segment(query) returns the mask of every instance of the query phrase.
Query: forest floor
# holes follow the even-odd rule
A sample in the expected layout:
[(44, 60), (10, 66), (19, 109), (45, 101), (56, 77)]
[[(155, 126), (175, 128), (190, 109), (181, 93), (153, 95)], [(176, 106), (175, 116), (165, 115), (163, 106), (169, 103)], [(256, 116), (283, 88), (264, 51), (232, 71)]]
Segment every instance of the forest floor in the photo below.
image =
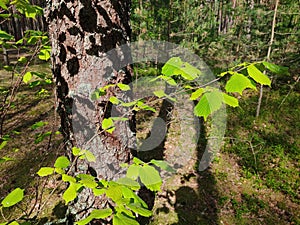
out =
[[(193, 130), (187, 132), (187, 128), (180, 127), (184, 122), (180, 121), (181, 109), (173, 109), (169, 125), (168, 133), (163, 146), (164, 155), (167, 161), (176, 164), (180, 160), (181, 168), (174, 174), (165, 178), (162, 191), (157, 194), (154, 206), (154, 215), (150, 222), (151, 225), (187, 225), (226, 224), (230, 225), (251, 224), (300, 224), (300, 180), (299, 175), (300, 151), (300, 109), (300, 89), (298, 85), (290, 92), (290, 86), (294, 81), (292, 77), (281, 84), (265, 90), (260, 118), (255, 118), (255, 114), (258, 92), (249, 92), (240, 99), (240, 107), (236, 109), (227, 109), (227, 129), (222, 147), (208, 169), (199, 172), (197, 165), (203, 151), (203, 143), (197, 142), (195, 146), (192, 141), (185, 141)], [(43, 166), (52, 166), (56, 158), (63, 154), (62, 137), (57, 131), (59, 126), (59, 119), (55, 112), (54, 89), (53, 85), (42, 84), (33, 88), (26, 84), (22, 84), (13, 103), (8, 112), (4, 125), (6, 145), (0, 144), (0, 200), (16, 187), (25, 188), (26, 197), (24, 203), (12, 211), (3, 210), (0, 222), (10, 218), (11, 214), (21, 212), (23, 208), (29, 211), (34, 207), (33, 211), (39, 210), (46, 198), (47, 193), (51, 192), (59, 180), (55, 179), (46, 180), (37, 177), (36, 172)], [(144, 138), (148, 135), (155, 113), (139, 112), (137, 116), (137, 138)], [(57, 201), (62, 193), (60, 189), (56, 193), (46, 205), (46, 210), (39, 216), (52, 220), (59, 218), (58, 205)], [(10, 85), (11, 75), (0, 69), (0, 96), (2, 100)], [(49, 65), (38, 65), (30, 68), (50, 74)], [(42, 190), (46, 191), (43, 196), (35, 194)], [(184, 152), (178, 152), (178, 146), (183, 148)], [(153, 107), (161, 108), (159, 104)]]
[[(256, 92), (249, 92), (240, 100), (240, 108), (227, 108), (227, 130), (225, 134), (223, 145), (208, 169), (204, 171), (197, 171), (197, 165), (203, 154), (203, 143), (199, 144), (188, 161), (184, 162), (185, 166), (174, 175), (167, 179), (163, 187), (163, 191), (157, 195), (154, 209), (154, 217), (150, 225), (178, 225), (191, 224), (195, 225), (208, 224), (237, 224), (300, 224), (300, 180), (299, 176), (300, 150), (299, 128), (300, 124), (300, 95), (299, 88), (289, 93), (289, 88), (282, 86), (280, 90), (272, 89), (265, 90), (261, 114), (259, 118), (255, 118), (255, 113), (258, 96)], [(176, 150), (180, 133), (178, 124), (182, 124), (177, 118), (176, 110), (173, 110), (173, 116), (165, 144), (165, 157), (167, 161), (172, 162), (172, 157), (177, 157)], [(188, 146), (186, 138), (184, 147)]]

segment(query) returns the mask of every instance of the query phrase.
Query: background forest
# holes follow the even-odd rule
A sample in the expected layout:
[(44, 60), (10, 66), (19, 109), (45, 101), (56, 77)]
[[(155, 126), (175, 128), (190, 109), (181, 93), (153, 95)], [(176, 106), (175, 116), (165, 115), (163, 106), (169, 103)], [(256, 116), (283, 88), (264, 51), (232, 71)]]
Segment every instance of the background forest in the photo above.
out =
[[(236, 96), (240, 102), (240, 106), (236, 108), (228, 108), (227, 128), (222, 148), (214, 160), (210, 168), (201, 172), (196, 169), (197, 159), (201, 154), (201, 150), (195, 150), (195, 160), (166, 181), (156, 197), (150, 224), (196, 224), (300, 224), (300, 180), (299, 176), (300, 150), (300, 83), (300, 0), (273, 1), (235, 0), (228, 1), (170, 0), (133, 0), (131, 12), (132, 41), (153, 40), (160, 40), (178, 44), (191, 50), (201, 57), (216, 75), (244, 62), (267, 61), (289, 68), (279, 73), (267, 73), (272, 82), (271, 88), (265, 86), (262, 92), (252, 90)], [(55, 188), (59, 181), (57, 177), (46, 179), (39, 178), (36, 173), (43, 166), (52, 166), (58, 156), (63, 154), (62, 136), (59, 131), (59, 120), (55, 108), (54, 86), (49, 62), (50, 50), (47, 35), (47, 25), (42, 15), (46, 2), (38, 0), (30, 0), (31, 6), (24, 0), (6, 7), (10, 1), (0, 0), (0, 42), (1, 46), (0, 71), (0, 138), (0, 201), (9, 193), (17, 187), (26, 188), (26, 200), (12, 209), (1, 209), (0, 224), (18, 216), (22, 211), (29, 215), (39, 212), (39, 224), (44, 224), (61, 219), (65, 207), (61, 199), (63, 187)], [(143, 111), (137, 113), (137, 137), (146, 138), (152, 120), (157, 114)], [(176, 140), (180, 128), (176, 124), (176, 112), (169, 122), (170, 126), (164, 147), (167, 155), (172, 158), (172, 149), (176, 147)], [(154, 62), (134, 65), (134, 77), (161, 75), (161, 66)], [(30, 8), (23, 12), (21, 8), (25, 6)], [(54, 189), (56, 193), (47, 198)], [(160, 108), (156, 103), (151, 107)], [(260, 109), (259, 115), (257, 111), (258, 104)], [(262, 101), (258, 103), (260, 94)]]

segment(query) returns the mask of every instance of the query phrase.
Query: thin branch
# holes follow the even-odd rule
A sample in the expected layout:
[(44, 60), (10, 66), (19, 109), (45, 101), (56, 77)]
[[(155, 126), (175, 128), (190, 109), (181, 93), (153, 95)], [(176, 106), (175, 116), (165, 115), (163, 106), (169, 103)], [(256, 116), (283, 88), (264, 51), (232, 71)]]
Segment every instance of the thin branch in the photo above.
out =
[[(7, 99), (5, 99), (5, 101), (8, 100), (8, 102), (6, 106), (4, 104), (2, 114), (0, 120), (0, 137), (2, 137), (3, 133), (3, 126), (5, 119), (5, 118), (12, 103), (19, 88), (22, 82), (23, 77), (27, 71), (29, 67), (30, 64), (41, 50), (42, 46), (41, 41), (40, 44), (36, 46), (36, 47), (31, 57), (28, 61), (24, 67), (17, 80), (14, 84), (11, 90), (10, 95), (11, 96), (7, 95)], [(12, 78), (14, 75), (14, 70), (12, 73)], [(8, 98), (9, 96), (9, 100)], [(16, 68), (16, 65), (15, 66)]]
[(283, 104), (292, 91), (295, 87), (299, 81), (300, 80), (300, 76), (297, 77), (299, 78), (297, 78), (295, 83), (291, 86), (289, 92), (288, 93), (284, 98), (280, 104), (279, 107), (280, 108)]

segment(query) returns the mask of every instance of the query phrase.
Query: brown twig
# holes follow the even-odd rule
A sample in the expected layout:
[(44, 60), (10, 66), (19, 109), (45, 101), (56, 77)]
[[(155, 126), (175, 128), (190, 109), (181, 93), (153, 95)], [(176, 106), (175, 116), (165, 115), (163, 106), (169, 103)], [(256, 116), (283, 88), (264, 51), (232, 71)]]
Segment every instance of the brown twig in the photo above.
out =
[[(4, 101), (4, 105), (8, 98), (10, 96), (8, 103), (7, 102), (6, 106), (3, 106), (3, 109), (0, 122), (0, 137), (4, 136), (3, 135), (3, 127), (5, 119), (5, 118), (12, 103), (15, 98), (17, 92), (21, 84), (23, 77), (27, 71), (30, 64), (34, 59), (42, 47), (41, 41), (36, 47), (33, 54), (24, 67), (17, 80), (13, 85), (10, 94), (8, 93), (5, 98)], [(12, 76), (14, 76), (14, 69), (12, 73)]]

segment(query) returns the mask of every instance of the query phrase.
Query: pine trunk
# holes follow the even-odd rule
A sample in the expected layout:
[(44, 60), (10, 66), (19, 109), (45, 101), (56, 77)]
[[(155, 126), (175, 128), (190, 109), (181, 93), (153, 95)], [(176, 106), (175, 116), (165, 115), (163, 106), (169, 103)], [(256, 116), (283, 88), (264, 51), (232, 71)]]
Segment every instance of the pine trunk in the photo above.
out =
[[(120, 177), (124, 171), (120, 167), (120, 163), (129, 162), (132, 157), (132, 143), (134, 144), (134, 124), (133, 115), (127, 110), (123, 108), (114, 109), (109, 100), (109, 96), (115, 96), (123, 101), (130, 101), (130, 95), (121, 91), (116, 87), (109, 88), (106, 95), (101, 97), (96, 101), (91, 99), (91, 95), (96, 89), (110, 84), (123, 83), (127, 84), (131, 82), (132, 67), (119, 68), (122, 63), (130, 54), (125, 49), (114, 51), (115, 55), (107, 53), (111, 50), (129, 42), (131, 29), (129, 23), (130, 0), (106, 0), (102, 1), (90, 0), (70, 1), (53, 0), (48, 2), (46, 13), (49, 25), (49, 34), (52, 44), (52, 68), (56, 84), (57, 104), (57, 110), (61, 119), (61, 129), (65, 139), (67, 153), (71, 158), (70, 149), (74, 146), (89, 150), (96, 156), (96, 163), (89, 163), (77, 162), (75, 173), (82, 172), (91, 174), (101, 179), (114, 179)], [(105, 204), (101, 199), (95, 200), (87, 190), (81, 193), (71, 209), (71, 214), (77, 214), (76, 220), (80, 219), (88, 213), (90, 207), (101, 208)], [(118, 122), (115, 130), (111, 135), (101, 129), (101, 124), (104, 118), (125, 115), (130, 120)]]

